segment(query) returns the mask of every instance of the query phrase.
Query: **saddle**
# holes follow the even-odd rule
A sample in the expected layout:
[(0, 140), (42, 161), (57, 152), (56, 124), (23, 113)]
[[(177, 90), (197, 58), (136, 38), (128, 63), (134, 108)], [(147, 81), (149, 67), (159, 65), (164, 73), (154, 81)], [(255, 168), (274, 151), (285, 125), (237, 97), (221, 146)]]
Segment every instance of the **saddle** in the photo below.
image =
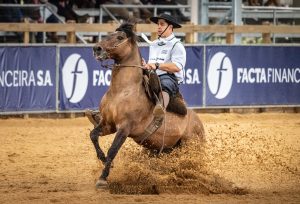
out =
[[(154, 105), (156, 104), (156, 99), (157, 99), (160, 92), (161, 92), (161, 88), (160, 81), (158, 76), (154, 71), (144, 70), (143, 77), (143, 82), (147, 96), (151, 100)], [(175, 95), (171, 96), (170, 95), (170, 100), (168, 105), (166, 109), (168, 112), (172, 112), (183, 116), (187, 114), (187, 109), (186, 104), (180, 92), (178, 91)]]

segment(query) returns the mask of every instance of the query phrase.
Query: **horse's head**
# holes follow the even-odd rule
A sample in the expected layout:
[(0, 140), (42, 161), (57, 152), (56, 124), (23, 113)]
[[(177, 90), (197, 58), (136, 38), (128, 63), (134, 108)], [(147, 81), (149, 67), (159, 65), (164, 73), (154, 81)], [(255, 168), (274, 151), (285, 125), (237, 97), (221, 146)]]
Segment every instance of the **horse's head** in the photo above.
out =
[(115, 32), (110, 34), (105, 38), (101, 41), (96, 44), (93, 49), (94, 55), (96, 59), (102, 61), (108, 59), (113, 59), (118, 60), (123, 58), (130, 53), (131, 50), (133, 45), (136, 45), (136, 40), (137, 38), (133, 30), (134, 28), (134, 24), (128, 23), (124, 23), (118, 28), (117, 28)]

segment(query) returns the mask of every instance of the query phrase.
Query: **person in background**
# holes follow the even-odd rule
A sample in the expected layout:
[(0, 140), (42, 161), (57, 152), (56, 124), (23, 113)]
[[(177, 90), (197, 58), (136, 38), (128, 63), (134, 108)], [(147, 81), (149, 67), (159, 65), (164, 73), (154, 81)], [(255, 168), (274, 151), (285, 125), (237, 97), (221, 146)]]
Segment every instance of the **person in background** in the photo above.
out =
[[(163, 13), (167, 13), (171, 15), (180, 22), (188, 22), (191, 20), (183, 14), (180, 9), (176, 8), (177, 9), (172, 8), (174, 9), (158, 9), (158, 14)], [(175, 6), (173, 5), (178, 5), (177, 1), (175, 0), (152, 0), (152, 4), (157, 5), (170, 5)]]
[[(133, 18), (133, 16), (129, 11), (127, 8), (108, 8), (109, 11), (114, 15), (115, 15), (124, 20), (128, 20)], [(120, 5), (124, 3), (120, 0), (96, 0), (96, 4), (95, 7), (98, 8), (101, 6), (99, 5), (111, 4)]]
[(86, 14), (82, 16), (77, 15), (75, 11), (73, 10), (73, 6), (74, 2), (71, 0), (49, 0), (49, 2), (57, 7), (57, 14), (64, 17), (66, 22), (71, 20), (76, 22), (77, 23), (86, 23), (88, 18), (91, 17), (87, 14)]
[[(8, 8), (0, 7), (0, 22), (9, 23), (17, 23), (24, 22), (24, 17), (23, 13), (21, 9), (17, 7), (10, 7)], [(18, 0), (0, 0), (0, 3), (7, 4), (20, 4), (20, 1)], [(23, 33), (18, 32), (14, 32), (15, 36), (16, 34), (16, 39), (19, 43), (23, 42)]]
[(278, 0), (266, 0), (268, 1), (264, 3), (264, 6), (279, 6), (279, 4)]
[[(142, 20), (146, 20), (152, 16), (152, 13), (146, 8), (131, 8), (133, 9), (129, 9), (133, 12), (133, 16), (140, 21)], [(144, 5), (142, 4), (144, 3), (139, 0), (123, 0), (124, 5), (125, 4), (132, 5)]]
[[(7, 8), (3, 7), (0, 7), (0, 22), (23, 22), (24, 20), (23, 12), (22, 12), (20, 8), (16, 7), (11, 7)], [(20, 4), (20, 1), (18, 0), (0, 0), (0, 3), (3, 4)]]
[(248, 0), (248, 5), (251, 6), (261, 6), (261, 2), (260, 4), (259, 0)]
[(95, 0), (74, 0), (75, 6), (78, 8), (95, 8), (96, 2)]
[[(115, 16), (123, 20), (127, 21), (138, 22), (136, 23), (142, 22), (142, 15), (142, 14), (147, 17), (144, 18), (150, 17), (151, 15), (150, 11), (149, 11), (145, 8), (129, 8), (122, 7), (118, 8), (108, 8), (109, 11)], [(143, 3), (138, 0), (97, 0), (96, 2), (96, 6), (94, 7), (99, 8), (100, 6), (101, 5), (109, 4), (122, 5), (143, 5), (141, 4)]]

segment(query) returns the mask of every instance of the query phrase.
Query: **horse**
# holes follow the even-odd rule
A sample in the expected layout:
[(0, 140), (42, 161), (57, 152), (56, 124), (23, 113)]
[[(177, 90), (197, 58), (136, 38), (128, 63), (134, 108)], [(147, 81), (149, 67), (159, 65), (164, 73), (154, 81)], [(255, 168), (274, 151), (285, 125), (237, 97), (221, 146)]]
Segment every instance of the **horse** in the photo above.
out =
[[(134, 31), (134, 24), (126, 22), (119, 26), (115, 32), (111, 33), (93, 47), (93, 53), (95, 58), (103, 63), (112, 58), (115, 63), (111, 65), (112, 73), (111, 83), (109, 88), (100, 101), (99, 110), (99, 121), (90, 134), (91, 140), (95, 148), (98, 159), (105, 165), (100, 176), (96, 183), (96, 188), (101, 188), (107, 186), (107, 178), (109, 174), (112, 163), (119, 150), (128, 137), (133, 139), (137, 143), (151, 150), (165, 150), (174, 148), (178, 143), (186, 141), (193, 138), (197, 138), (204, 142), (205, 137), (203, 125), (199, 118), (193, 110), (188, 109), (185, 116), (174, 113), (166, 112), (163, 123), (154, 133), (144, 138), (145, 130), (154, 119), (152, 112), (155, 104), (150, 100), (145, 91), (145, 87), (143, 83), (143, 78), (142, 59), (137, 42), (137, 36)], [(116, 133), (113, 141), (108, 151), (106, 157), (99, 145), (99, 138), (113, 133)]]

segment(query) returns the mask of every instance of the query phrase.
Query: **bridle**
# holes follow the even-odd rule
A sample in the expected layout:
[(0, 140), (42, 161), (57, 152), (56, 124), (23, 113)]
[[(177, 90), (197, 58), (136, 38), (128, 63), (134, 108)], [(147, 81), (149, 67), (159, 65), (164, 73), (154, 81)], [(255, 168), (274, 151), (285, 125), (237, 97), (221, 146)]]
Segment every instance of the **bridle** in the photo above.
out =
[[(143, 69), (143, 66), (139, 65), (123, 64), (115, 64), (117, 63), (109, 64), (104, 64), (104, 60), (105, 61), (104, 59), (102, 62), (101, 60), (101, 66), (107, 69), (111, 69), (112, 70), (113, 68), (126, 67), (135, 67)], [(112, 47), (108, 47), (104, 50), (107, 54), (107, 56), (110, 56), (110, 52), (116, 49), (125, 43), (130, 39), (128, 38), (126, 38), (126, 39), (119, 43), (120, 44), (115, 45)]]
[(129, 40), (129, 38), (126, 38), (126, 39), (119, 43), (120, 44), (115, 45), (112, 47), (107, 47), (106, 51), (107, 50), (113, 50), (117, 48)]

